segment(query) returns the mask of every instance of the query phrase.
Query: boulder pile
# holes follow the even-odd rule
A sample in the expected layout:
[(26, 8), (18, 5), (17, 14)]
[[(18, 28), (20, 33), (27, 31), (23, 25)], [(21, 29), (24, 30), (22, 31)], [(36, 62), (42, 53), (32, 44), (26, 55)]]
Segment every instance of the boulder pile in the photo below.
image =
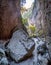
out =
[[(48, 49), (48, 47), (47, 43), (38, 37), (35, 38), (33, 37), (30, 38), (27, 33), (23, 30), (21, 29), (22, 30), (18, 30), (14, 32), (11, 39), (7, 42), (8, 41), (4, 42), (0, 42), (0, 60), (0, 65), (48, 65), (50, 60), (51, 63), (50, 54), (49, 56), (50, 53)], [(2, 43), (6, 43), (5, 47), (4, 45), (1, 45)], [(50, 49), (51, 47), (51, 46), (49, 47)], [(50, 65), (51, 65), (51, 64), (50, 63)]]

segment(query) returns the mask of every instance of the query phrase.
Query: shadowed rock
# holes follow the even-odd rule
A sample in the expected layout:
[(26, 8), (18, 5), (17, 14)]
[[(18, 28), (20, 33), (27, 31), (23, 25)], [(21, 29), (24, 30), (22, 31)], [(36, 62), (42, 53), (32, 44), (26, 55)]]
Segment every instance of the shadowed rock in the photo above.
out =
[(22, 27), (21, 19), (20, 8), (20, 0), (0, 0), (0, 39), (6, 39), (10, 38), (11, 35), (15, 27), (17, 27), (17, 29), (23, 28)]

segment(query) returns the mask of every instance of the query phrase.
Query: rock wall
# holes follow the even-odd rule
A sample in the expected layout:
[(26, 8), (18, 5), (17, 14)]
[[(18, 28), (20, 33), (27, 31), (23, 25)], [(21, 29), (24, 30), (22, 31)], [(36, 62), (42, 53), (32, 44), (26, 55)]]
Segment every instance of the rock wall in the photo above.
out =
[(37, 34), (39, 30), (43, 30), (43, 32), (46, 36), (47, 35), (51, 34), (51, 29), (50, 28), (51, 22), (50, 24), (51, 18), (50, 20), (51, 16), (51, 13), (50, 15), (51, 11), (50, 12), (51, 5), (51, 1), (49, 0), (35, 0), (34, 4), (33, 13), (33, 17), (32, 17), (34, 20), (34, 25), (35, 23), (37, 30)]
[(6, 39), (10, 38), (11, 34), (13, 29), (17, 26), (18, 29), (22, 28), (21, 18), (20, 9), (20, 0), (0, 0), (0, 39)]
[(50, 37), (51, 35), (51, 0), (47, 0), (46, 3), (46, 8), (45, 6), (46, 10), (46, 14), (48, 25), (48, 33)]

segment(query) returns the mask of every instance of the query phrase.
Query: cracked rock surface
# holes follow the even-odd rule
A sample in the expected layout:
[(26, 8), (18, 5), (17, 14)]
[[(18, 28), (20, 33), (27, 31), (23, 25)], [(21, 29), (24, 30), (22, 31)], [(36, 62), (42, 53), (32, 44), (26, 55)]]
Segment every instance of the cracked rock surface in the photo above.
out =
[(11, 39), (10, 40), (9, 45), (8, 43), (7, 48), (9, 52), (9, 53), (12, 58), (13, 59), (17, 62), (24, 60), (31, 56), (34, 49), (35, 44), (33, 40), (32, 39), (28, 39), (28, 35), (22, 30), (18, 30), (17, 32), (16, 30), (14, 34), (13, 32), (13, 35)]

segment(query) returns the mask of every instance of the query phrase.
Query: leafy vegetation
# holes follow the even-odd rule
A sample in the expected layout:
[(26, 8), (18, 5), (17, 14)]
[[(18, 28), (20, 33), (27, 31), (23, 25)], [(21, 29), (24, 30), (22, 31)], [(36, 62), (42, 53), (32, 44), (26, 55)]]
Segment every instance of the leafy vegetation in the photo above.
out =
[(29, 25), (27, 28), (29, 35), (30, 36), (37, 35), (35, 33), (36, 27), (33, 25)]
[(24, 25), (28, 25), (27, 19), (22, 18), (22, 22)]

